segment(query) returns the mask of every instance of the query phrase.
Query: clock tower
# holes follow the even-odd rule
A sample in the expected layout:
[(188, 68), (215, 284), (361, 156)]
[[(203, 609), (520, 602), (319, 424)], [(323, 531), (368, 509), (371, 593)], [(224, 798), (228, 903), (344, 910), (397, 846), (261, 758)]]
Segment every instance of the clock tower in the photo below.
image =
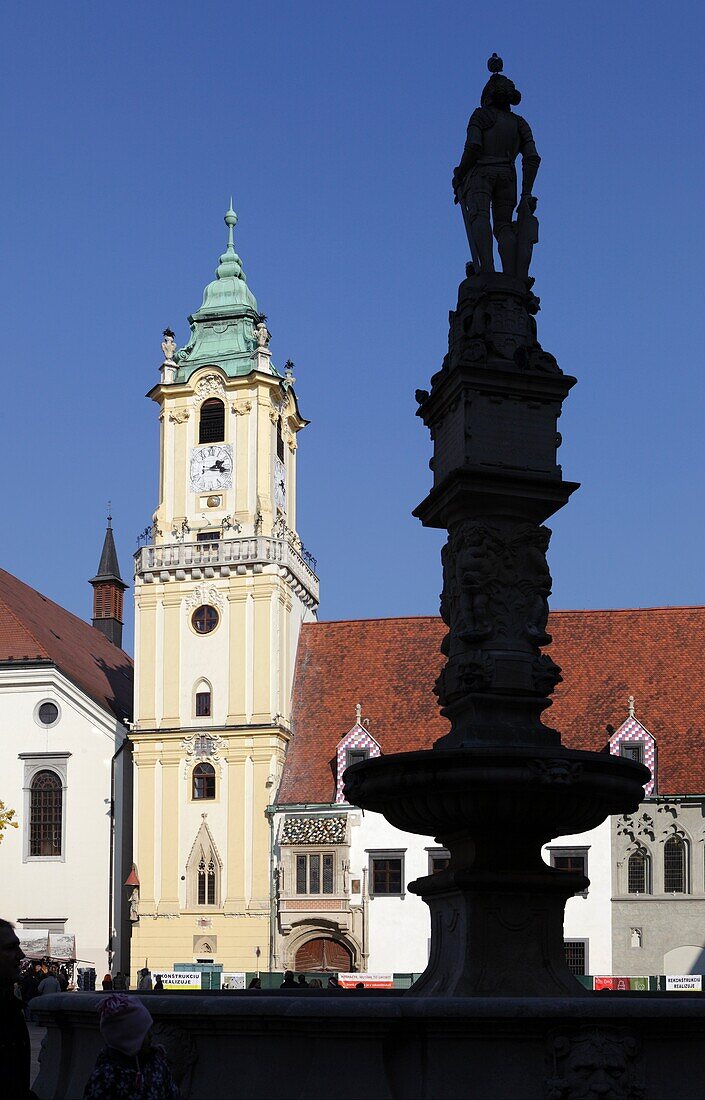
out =
[(293, 670), (300, 624), (315, 615), (319, 589), (313, 561), (301, 545), (296, 522), (297, 435), (307, 422), (299, 411), (291, 362), (280, 371), (273, 362), (266, 319), (259, 311), (232, 240), (237, 217), (231, 205), (225, 216), (229, 236), (214, 279), (205, 289), (201, 307), (189, 318), (190, 336), (178, 352), (172, 331), (165, 329), (160, 379), (148, 395), (157, 406), (160, 429), (159, 501), (135, 562), (135, 726), (132, 736), (136, 769), (135, 816), (135, 876), (139, 884), (132, 892), (132, 970), (197, 966), (209, 972), (266, 969), (270, 948), (271, 881), (267, 807), (276, 790), (288, 740)]

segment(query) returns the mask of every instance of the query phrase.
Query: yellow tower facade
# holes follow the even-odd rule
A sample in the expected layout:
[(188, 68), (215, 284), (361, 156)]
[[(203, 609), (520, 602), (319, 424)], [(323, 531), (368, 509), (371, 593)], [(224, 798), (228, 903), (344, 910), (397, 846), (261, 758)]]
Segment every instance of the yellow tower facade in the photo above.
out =
[(225, 217), (229, 239), (213, 282), (206, 287), (201, 308), (191, 317), (189, 343), (178, 352), (171, 331), (165, 331), (160, 382), (148, 394), (158, 408), (160, 431), (159, 503), (135, 564), (135, 727), (132, 734), (135, 766), (135, 867), (139, 886), (133, 894), (132, 969), (171, 970), (174, 966), (245, 971), (267, 966), (271, 949), (272, 882), (267, 807), (278, 784), (288, 741), (293, 671), (300, 624), (316, 614), (319, 582), (296, 530), (296, 462), (298, 433), (307, 423), (299, 414), (291, 363), (281, 372), (273, 365), (265, 316), (259, 313), (232, 242), (236, 216), (230, 207)]

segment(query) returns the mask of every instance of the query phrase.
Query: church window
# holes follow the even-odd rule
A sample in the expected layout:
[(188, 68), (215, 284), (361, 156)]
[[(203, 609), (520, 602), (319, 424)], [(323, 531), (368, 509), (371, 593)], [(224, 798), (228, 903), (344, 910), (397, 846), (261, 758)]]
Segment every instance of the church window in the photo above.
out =
[(199, 444), (225, 441), (225, 407), (223, 402), (216, 398), (211, 398), (203, 403), (200, 410), (199, 429)]
[(672, 836), (664, 844), (664, 892), (669, 893), (686, 893), (686, 844), (680, 837)]
[(284, 463), (284, 441), (282, 427), (282, 420), (280, 416), (277, 420), (276, 429), (277, 440), (276, 444), (277, 448), (277, 456), (280, 461)]
[(207, 634), (213, 631), (218, 624), (219, 618), (217, 610), (210, 605), (202, 605), (194, 611), (192, 618), (192, 624), (195, 631), (200, 634)]
[(40, 724), (46, 727), (54, 726), (58, 721), (60, 713), (56, 703), (49, 701), (45, 701), (40, 704), (36, 712), (36, 716)]
[(62, 784), (58, 775), (54, 771), (42, 770), (36, 774), (31, 783), (30, 802), (30, 835), (29, 856), (34, 857), (60, 857), (62, 853), (63, 799)]
[(194, 767), (192, 775), (192, 796), (194, 800), (210, 800), (215, 799), (216, 791), (216, 779), (214, 766), (208, 763), (199, 763)]
[(198, 868), (197, 903), (200, 905), (216, 905), (216, 867), (212, 854), (203, 853), (199, 861)]
[(197, 692), (196, 691), (195, 702), (196, 706), (195, 707), (197, 717), (211, 717), (211, 692), (207, 690), (202, 690)]
[(317, 895), (324, 894), (332, 894), (334, 890), (334, 856), (330, 853), (312, 853), (296, 855), (296, 893)]
[(644, 851), (638, 851), (629, 856), (627, 868), (627, 891), (631, 894), (644, 894), (649, 892), (649, 857)]

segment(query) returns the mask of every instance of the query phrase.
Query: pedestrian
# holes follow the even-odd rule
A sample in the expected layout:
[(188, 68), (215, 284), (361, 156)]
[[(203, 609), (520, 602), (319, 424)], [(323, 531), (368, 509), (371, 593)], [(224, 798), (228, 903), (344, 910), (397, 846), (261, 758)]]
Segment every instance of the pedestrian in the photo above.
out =
[(179, 1091), (174, 1082), (163, 1047), (152, 1043), (153, 1019), (139, 998), (113, 993), (103, 999), (99, 1009), (101, 1035), (107, 1045), (99, 1054), (83, 1095), (85, 1100), (132, 1100), (139, 1097), (149, 1100), (178, 1100)]
[(299, 988), (308, 988), (309, 984), (306, 978), (305, 974), (299, 974), (297, 981)]
[(248, 985), (248, 989), (252, 989), (261, 990), (262, 986), (261, 985), (261, 978), (257, 977), (253, 977)]
[(287, 970), (284, 974), (284, 979), (281, 984), (280, 988), (293, 988), (295, 989), (299, 987), (294, 979), (294, 974), (291, 970)]
[(69, 985), (69, 978), (65, 966), (60, 966), (57, 976), (59, 983), (61, 992), (67, 992)]
[(113, 979), (113, 989), (117, 992), (122, 992), (126, 990), (127, 986), (125, 976), (122, 972), (118, 971)]
[(38, 994), (38, 981), (35, 968), (29, 965), (23, 972), (20, 981), (20, 989), (25, 1012), (25, 1019), (30, 1020), (30, 1003)]
[(328, 978), (327, 987), (329, 989), (341, 989), (343, 988), (340, 984), (336, 975), (332, 975)]
[(114, 987), (113, 981), (112, 977), (110, 973), (106, 973), (102, 981), (102, 987), (103, 991), (112, 991)]
[(52, 967), (45, 977), (43, 977), (38, 986), (38, 994), (41, 996), (48, 994), (61, 992), (61, 987), (57, 977), (55, 968)]
[(24, 956), (11, 922), (0, 920), (0, 1079), (3, 1097), (7, 1100), (29, 1100), (34, 1095), (30, 1090), (30, 1040), (21, 1002), (13, 995), (13, 987), (20, 975), (20, 964)]
[(152, 990), (153, 986), (151, 973), (145, 965), (139, 972), (139, 977), (137, 985), (137, 989), (140, 991), (147, 991)]
[(162, 978), (160, 974), (158, 974), (154, 982), (154, 992), (164, 992), (164, 988)]
[(309, 984), (310, 988), (322, 989), (322, 983), (321, 979), (317, 978), (312, 978)]

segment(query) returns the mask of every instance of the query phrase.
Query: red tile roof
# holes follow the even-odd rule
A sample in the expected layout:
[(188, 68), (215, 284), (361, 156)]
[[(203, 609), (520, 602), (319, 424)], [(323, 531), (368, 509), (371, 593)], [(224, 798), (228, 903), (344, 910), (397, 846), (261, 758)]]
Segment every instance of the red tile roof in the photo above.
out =
[(110, 643), (102, 633), (0, 568), (0, 662), (17, 664), (40, 661), (51, 662), (98, 704), (122, 719), (131, 717), (133, 692), (133, 662), (125, 652)]
[[(618, 727), (627, 715), (628, 695), (635, 696), (636, 715), (656, 738), (659, 755), (659, 792), (672, 794), (705, 793), (705, 674), (702, 667), (705, 648), (705, 607), (552, 612), (549, 627), (555, 640), (549, 651), (563, 670), (564, 680), (543, 720), (559, 729), (567, 747), (599, 750), (607, 742), (606, 724)], [(446, 628), (438, 617), (411, 618), (311, 623), (303, 626), (298, 647), (293, 704), (293, 733), (277, 801), (281, 804), (331, 801), (334, 789), (333, 761), (337, 743), (355, 722), (355, 704), (359, 701), (384, 754), (428, 747), (449, 728), (439, 714), (432, 686), (443, 660), (438, 649)]]

